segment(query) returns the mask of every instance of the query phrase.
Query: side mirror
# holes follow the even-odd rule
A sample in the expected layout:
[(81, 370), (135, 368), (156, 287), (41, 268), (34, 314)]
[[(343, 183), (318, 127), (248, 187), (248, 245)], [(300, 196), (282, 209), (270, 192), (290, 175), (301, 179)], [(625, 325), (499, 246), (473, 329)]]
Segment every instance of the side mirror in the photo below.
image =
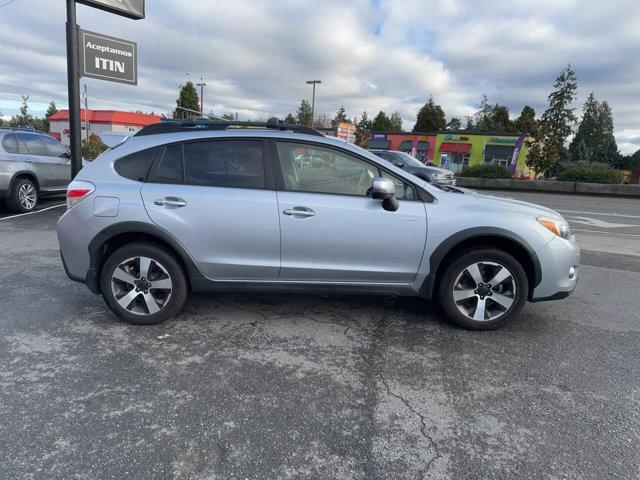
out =
[(395, 185), (390, 179), (383, 177), (374, 178), (372, 185), (372, 199), (379, 199), (383, 200), (382, 205), (385, 210), (390, 211), (397, 211), (400, 205), (395, 197)]

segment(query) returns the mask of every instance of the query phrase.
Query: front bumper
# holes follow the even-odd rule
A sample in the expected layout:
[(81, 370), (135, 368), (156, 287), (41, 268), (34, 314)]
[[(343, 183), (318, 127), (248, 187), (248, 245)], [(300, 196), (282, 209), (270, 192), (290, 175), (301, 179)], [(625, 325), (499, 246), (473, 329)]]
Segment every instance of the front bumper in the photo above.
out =
[(580, 266), (580, 250), (573, 237), (571, 241), (556, 237), (540, 250), (537, 254), (540, 263), (542, 276), (541, 281), (535, 289), (532, 296), (531, 301), (536, 301), (555, 300), (567, 297), (574, 291), (578, 282)]
[(435, 179), (431, 182), (438, 185), (450, 186), (452, 187), (456, 186), (456, 180), (454, 177), (453, 179), (449, 179), (439, 180)]

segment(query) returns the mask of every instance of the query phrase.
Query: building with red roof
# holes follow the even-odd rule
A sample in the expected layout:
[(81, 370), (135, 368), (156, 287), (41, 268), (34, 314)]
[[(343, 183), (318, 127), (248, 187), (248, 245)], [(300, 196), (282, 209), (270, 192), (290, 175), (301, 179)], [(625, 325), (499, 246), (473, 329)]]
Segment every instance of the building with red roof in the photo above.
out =
[[(90, 133), (98, 135), (105, 132), (114, 132), (129, 133), (132, 135), (143, 127), (152, 124), (159, 123), (162, 118), (158, 115), (112, 110), (88, 110), (89, 135)], [(69, 110), (61, 110), (49, 117), (50, 127), (49, 135), (61, 141), (64, 145), (69, 146)], [(85, 113), (88, 111), (83, 109), (81, 112), (82, 136), (83, 140), (87, 138), (87, 132), (85, 132)]]

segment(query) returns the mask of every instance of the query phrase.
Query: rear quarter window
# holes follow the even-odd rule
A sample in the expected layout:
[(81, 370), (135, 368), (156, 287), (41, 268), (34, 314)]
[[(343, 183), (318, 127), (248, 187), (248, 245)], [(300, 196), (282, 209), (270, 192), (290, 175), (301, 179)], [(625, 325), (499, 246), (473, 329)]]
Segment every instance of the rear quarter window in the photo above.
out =
[(116, 160), (114, 167), (117, 173), (122, 176), (137, 181), (144, 182), (147, 176), (157, 148), (153, 148), (136, 152)]
[(2, 143), (2, 147), (7, 153), (16, 154), (18, 153), (18, 149), (17, 138), (15, 134), (8, 134), (3, 137)]

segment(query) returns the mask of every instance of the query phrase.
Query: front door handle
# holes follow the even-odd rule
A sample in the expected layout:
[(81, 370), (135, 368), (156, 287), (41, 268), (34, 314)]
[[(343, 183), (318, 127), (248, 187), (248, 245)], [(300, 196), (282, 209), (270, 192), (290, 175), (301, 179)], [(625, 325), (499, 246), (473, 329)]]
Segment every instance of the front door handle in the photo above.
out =
[(287, 215), (297, 217), (311, 217), (315, 215), (315, 212), (311, 209), (304, 207), (295, 207), (291, 209), (285, 209), (283, 212), (284, 215)]
[(186, 201), (180, 198), (176, 197), (166, 197), (164, 198), (155, 200), (154, 203), (155, 205), (170, 208), (176, 208), (183, 207), (187, 205)]

